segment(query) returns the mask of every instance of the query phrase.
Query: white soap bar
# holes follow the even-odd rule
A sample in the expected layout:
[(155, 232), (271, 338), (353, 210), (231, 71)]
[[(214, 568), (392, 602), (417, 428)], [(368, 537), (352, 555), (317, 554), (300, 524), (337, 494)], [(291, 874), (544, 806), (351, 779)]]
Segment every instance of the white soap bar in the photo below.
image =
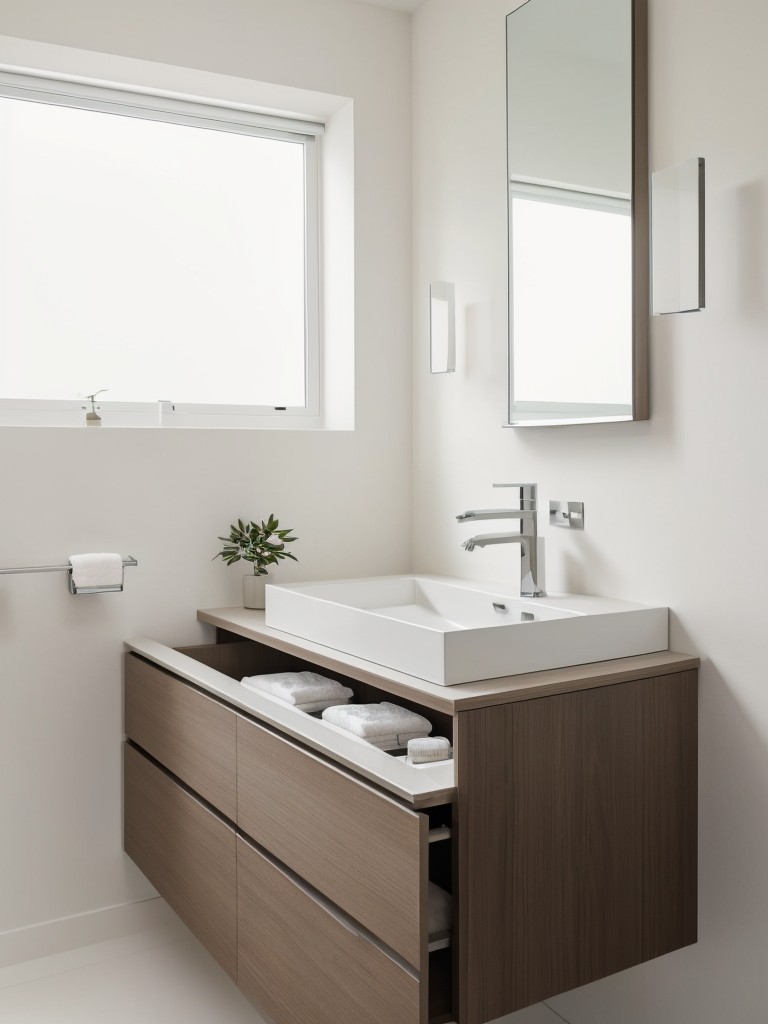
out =
[(447, 760), (452, 758), (452, 748), (449, 740), (444, 737), (428, 737), (409, 740), (407, 745), (408, 761), (413, 764), (423, 763)]

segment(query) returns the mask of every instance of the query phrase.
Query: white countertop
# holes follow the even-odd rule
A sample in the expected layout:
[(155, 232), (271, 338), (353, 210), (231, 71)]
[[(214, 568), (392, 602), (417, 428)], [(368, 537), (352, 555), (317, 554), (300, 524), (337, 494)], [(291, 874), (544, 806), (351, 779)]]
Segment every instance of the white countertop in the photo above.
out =
[(448, 686), (439, 685), (267, 626), (264, 611), (228, 607), (197, 610), (199, 620), (243, 637), (254, 640), (312, 662), (322, 667), (374, 685), (395, 695), (421, 703), (425, 707), (450, 714), (509, 702), (616, 683), (661, 674), (668, 674), (698, 667), (699, 659), (692, 656), (666, 651), (556, 669), (505, 676)]

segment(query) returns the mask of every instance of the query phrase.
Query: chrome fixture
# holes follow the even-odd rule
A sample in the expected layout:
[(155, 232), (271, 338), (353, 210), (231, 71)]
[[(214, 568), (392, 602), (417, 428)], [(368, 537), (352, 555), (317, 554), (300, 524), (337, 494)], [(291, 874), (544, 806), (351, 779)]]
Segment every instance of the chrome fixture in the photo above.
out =
[[(110, 389), (104, 388), (93, 393), (83, 396), (89, 400), (91, 404), (91, 410), (86, 412), (85, 422), (85, 426), (102, 426), (102, 421), (97, 411), (97, 406), (95, 400), (97, 395), (105, 392)], [(82, 410), (86, 410), (87, 406), (82, 406)]]
[(493, 487), (516, 487), (519, 491), (519, 509), (496, 509), (470, 510), (455, 517), (458, 522), (464, 522), (495, 519), (515, 519), (520, 521), (520, 533), (479, 534), (466, 540), (461, 546), (471, 553), (474, 549), (497, 544), (521, 544), (521, 597), (539, 597), (546, 596), (544, 590), (538, 586), (537, 515), (537, 484), (494, 484)]
[(557, 501), (549, 500), (549, 525), (579, 530), (584, 530), (584, 502)]
[[(37, 566), (27, 567), (0, 568), (0, 575), (57, 572), (66, 572), (68, 576), (68, 587), (71, 595), (82, 595), (123, 591), (123, 583), (118, 584), (92, 587), (76, 587), (73, 581), (71, 564), (64, 565)], [(134, 557), (130, 555), (122, 560), (123, 570), (126, 567), (137, 566), (138, 562)]]

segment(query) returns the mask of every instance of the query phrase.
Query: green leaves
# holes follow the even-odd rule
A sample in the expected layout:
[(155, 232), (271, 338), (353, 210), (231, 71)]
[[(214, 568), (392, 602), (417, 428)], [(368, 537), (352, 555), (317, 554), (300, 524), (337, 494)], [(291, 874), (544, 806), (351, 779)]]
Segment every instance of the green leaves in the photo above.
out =
[(252, 521), (246, 523), (240, 519), (230, 526), (229, 536), (218, 536), (225, 546), (213, 558), (221, 557), (228, 566), (242, 559), (253, 564), (255, 575), (267, 575), (269, 566), (285, 558), (298, 561), (295, 555), (285, 549), (285, 545), (293, 542), (298, 538), (291, 535), (292, 529), (280, 529), (278, 519), (271, 512), (268, 519), (259, 523)]

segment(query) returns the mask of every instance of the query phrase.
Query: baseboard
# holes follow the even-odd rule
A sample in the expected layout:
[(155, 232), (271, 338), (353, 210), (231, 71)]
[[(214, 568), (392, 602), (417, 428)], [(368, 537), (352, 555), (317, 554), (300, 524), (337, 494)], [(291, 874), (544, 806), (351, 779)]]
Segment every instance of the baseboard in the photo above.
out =
[(164, 925), (176, 917), (165, 902), (157, 896), (146, 900), (107, 907), (63, 918), (42, 922), (18, 929), (0, 933), (0, 968), (61, 953), (79, 947), (151, 930)]

